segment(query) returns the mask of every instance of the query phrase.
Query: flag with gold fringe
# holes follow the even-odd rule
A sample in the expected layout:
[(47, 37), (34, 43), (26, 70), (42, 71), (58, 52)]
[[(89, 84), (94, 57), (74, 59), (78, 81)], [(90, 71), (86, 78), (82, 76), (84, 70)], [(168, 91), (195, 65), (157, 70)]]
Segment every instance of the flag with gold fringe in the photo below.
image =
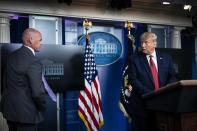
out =
[(100, 128), (103, 124), (104, 123), (103, 118), (101, 100), (101, 95), (99, 79), (98, 73), (94, 59), (91, 49), (90, 44), (90, 38), (87, 33), (86, 36), (85, 55), (85, 64), (84, 68), (85, 88), (84, 90), (79, 92), (79, 108), (78, 113), (80, 117), (83, 121), (88, 131), (99, 131)]
[(136, 48), (134, 44), (135, 43), (135, 39), (133, 35), (130, 34), (131, 27), (132, 29), (133, 27), (133, 23), (127, 21), (124, 26), (128, 28), (127, 32), (128, 30), (128, 36), (125, 38), (128, 39), (124, 41), (128, 42), (126, 44), (128, 45), (126, 59), (123, 72), (122, 76), (123, 80), (121, 88), (120, 98), (119, 102), (119, 106), (121, 110), (125, 116), (126, 118), (127, 116), (128, 121), (131, 122), (132, 120), (132, 119), (129, 112), (130, 108), (130, 106), (129, 99), (132, 92), (128, 89), (132, 87), (131, 86), (129, 82), (129, 74), (130, 58), (134, 53)]

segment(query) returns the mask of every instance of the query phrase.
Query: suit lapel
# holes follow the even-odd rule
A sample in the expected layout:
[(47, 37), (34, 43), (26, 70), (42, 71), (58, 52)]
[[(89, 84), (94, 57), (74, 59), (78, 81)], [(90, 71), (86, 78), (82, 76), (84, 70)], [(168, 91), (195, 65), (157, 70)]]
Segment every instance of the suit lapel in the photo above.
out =
[(145, 54), (143, 54), (141, 58), (141, 62), (142, 62), (147, 73), (149, 77), (152, 82), (153, 86), (154, 84), (154, 82), (151, 70), (147, 59)]
[(162, 65), (162, 61), (163, 59), (158, 51), (156, 51), (157, 60), (158, 74), (159, 84), (160, 86), (161, 80), (161, 76), (162, 78), (161, 73)]

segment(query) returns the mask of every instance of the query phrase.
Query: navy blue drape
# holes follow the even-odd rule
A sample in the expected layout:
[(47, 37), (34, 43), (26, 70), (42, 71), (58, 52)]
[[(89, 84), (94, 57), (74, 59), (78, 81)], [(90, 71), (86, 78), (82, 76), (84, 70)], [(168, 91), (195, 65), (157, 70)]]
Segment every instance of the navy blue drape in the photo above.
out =
[(17, 19), (12, 19), (10, 22), (10, 35), (11, 43), (22, 43), (21, 36), (22, 38), (22, 34), (25, 29), (29, 27), (29, 18), (27, 17), (20, 17)]

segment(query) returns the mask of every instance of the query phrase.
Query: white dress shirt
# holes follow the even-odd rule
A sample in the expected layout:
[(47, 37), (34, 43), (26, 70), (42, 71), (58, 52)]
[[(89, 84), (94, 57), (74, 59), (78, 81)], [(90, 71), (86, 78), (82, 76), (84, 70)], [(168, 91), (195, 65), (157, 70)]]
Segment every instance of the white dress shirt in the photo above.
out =
[[(154, 52), (151, 54), (152, 55), (152, 59), (156, 67), (158, 73), (158, 69), (157, 60), (155, 49)], [(146, 57), (148, 61), (148, 62), (150, 66), (150, 55), (145, 55), (147, 56)]]
[(31, 47), (24, 45), (26, 47), (31, 50), (34, 56), (35, 56), (35, 52), (34, 51)]

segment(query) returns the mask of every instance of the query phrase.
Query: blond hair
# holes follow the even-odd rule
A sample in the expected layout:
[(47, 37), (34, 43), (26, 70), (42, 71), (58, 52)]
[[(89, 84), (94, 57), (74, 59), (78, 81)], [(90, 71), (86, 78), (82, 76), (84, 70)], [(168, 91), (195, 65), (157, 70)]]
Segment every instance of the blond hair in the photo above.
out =
[(142, 34), (140, 38), (141, 41), (144, 41), (148, 39), (148, 38), (152, 38), (153, 42), (157, 42), (157, 35), (154, 33), (150, 32), (146, 32)]

